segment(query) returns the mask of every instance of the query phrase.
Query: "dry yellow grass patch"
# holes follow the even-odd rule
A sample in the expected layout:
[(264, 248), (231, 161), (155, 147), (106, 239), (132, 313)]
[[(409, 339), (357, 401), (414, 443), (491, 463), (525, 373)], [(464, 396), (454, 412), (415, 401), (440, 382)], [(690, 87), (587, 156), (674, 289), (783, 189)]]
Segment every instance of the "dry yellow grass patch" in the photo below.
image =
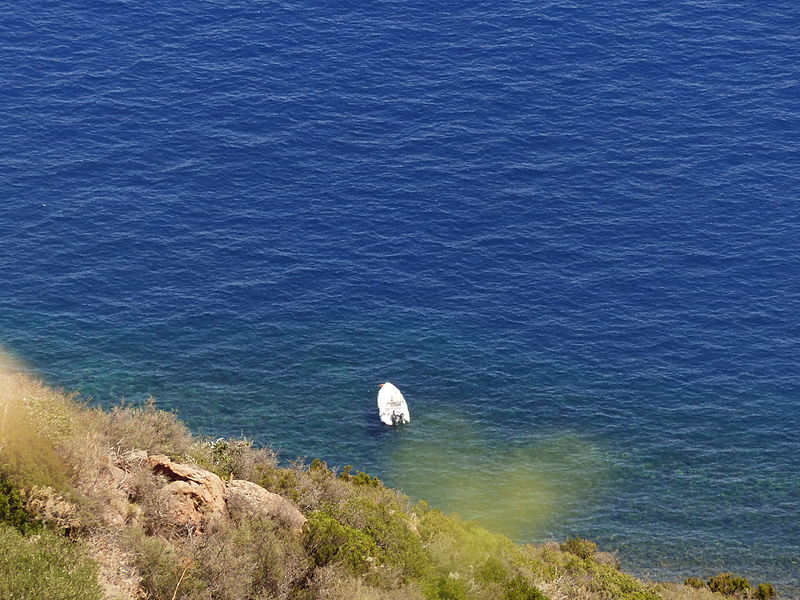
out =
[(71, 470), (56, 448), (56, 444), (67, 437), (73, 429), (76, 406), (71, 396), (48, 387), (38, 380), (19, 370), (14, 370), (9, 359), (4, 357), (0, 374), (0, 469), (19, 485), (26, 487), (37, 485), (63, 487), (69, 477)]
[(723, 596), (706, 588), (696, 588), (685, 585), (672, 583), (658, 583), (653, 585), (654, 591), (664, 600), (720, 600)]

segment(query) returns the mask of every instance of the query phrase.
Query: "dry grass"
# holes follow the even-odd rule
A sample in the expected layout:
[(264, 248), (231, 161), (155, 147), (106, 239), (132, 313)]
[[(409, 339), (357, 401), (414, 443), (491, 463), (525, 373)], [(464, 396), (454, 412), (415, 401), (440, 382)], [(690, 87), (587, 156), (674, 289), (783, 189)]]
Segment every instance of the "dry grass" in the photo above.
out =
[(371, 587), (361, 578), (341, 574), (343, 569), (338, 565), (331, 565), (316, 569), (309, 591), (309, 596), (315, 600), (423, 600), (424, 596), (417, 585), (411, 584), (391, 589)]
[(188, 429), (177, 417), (174, 413), (159, 410), (154, 399), (150, 397), (147, 402), (141, 406), (123, 404), (114, 408), (109, 412), (98, 410), (93, 411), (97, 422), (97, 427), (102, 429), (107, 445), (118, 455), (123, 455), (129, 452), (144, 449), (150, 454), (164, 454), (171, 458), (180, 460), (189, 454), (190, 450), (196, 443)]
[(308, 561), (300, 545), (290, 537), (286, 537), (269, 520), (253, 520), (246, 523), (216, 522), (203, 536), (161, 536), (134, 525), (126, 529), (126, 545), (135, 553), (144, 591), (149, 598), (170, 600), (175, 589), (180, 587), (179, 597), (185, 600), (240, 600), (252, 598), (268, 598), (276, 600), (289, 600), (308, 573)]
[(18, 371), (1, 371), (0, 376), (0, 470), (10, 479), (21, 486), (48, 485), (62, 489), (71, 474), (71, 468), (58, 451), (56, 445), (73, 431), (74, 418), (78, 411), (72, 397), (61, 392), (47, 387), (41, 382)]
[(96, 532), (87, 539), (86, 544), (88, 556), (94, 560), (99, 570), (99, 582), (107, 600), (143, 600), (144, 596), (141, 586), (141, 577), (136, 562), (136, 556), (133, 551), (124, 544), (120, 531), (113, 529)]
[(35, 486), (27, 491), (27, 508), (38, 520), (65, 530), (77, 530), (82, 526), (76, 505), (64, 499), (51, 487), (41, 487)]
[(242, 479), (255, 482), (262, 478), (278, 471), (277, 456), (271, 449), (253, 447), (253, 441), (245, 438), (231, 439), (218, 438), (201, 441), (195, 441), (188, 449), (184, 457), (185, 461), (190, 462), (199, 467), (214, 472), (223, 479)]
[(663, 600), (722, 600), (722, 596), (713, 592), (707, 588), (696, 588), (685, 585), (673, 583), (655, 583), (652, 587), (656, 594)]

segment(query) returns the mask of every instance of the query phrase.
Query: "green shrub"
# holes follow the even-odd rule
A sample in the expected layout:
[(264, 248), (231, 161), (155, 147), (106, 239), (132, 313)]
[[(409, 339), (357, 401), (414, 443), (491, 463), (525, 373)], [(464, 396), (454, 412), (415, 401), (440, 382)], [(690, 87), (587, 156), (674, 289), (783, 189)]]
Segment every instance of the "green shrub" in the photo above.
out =
[(598, 547), (596, 543), (590, 540), (575, 536), (561, 544), (561, 550), (567, 552), (571, 553), (583, 559), (588, 559), (594, 556)]
[(0, 524), (0, 598), (19, 600), (100, 600), (103, 594), (97, 582), (96, 567), (93, 562), (81, 555), (78, 547), (68, 539), (44, 528), (33, 535), (25, 536), (11, 526)]
[(309, 466), (309, 471), (314, 472), (320, 473), (325, 476), (334, 476), (334, 472), (328, 466), (325, 462), (318, 458), (314, 458)]
[(169, 598), (174, 592), (181, 577), (181, 571), (179, 567), (179, 558), (171, 544), (162, 538), (146, 535), (142, 530), (129, 530), (127, 534), (127, 545), (136, 552), (136, 563), (142, 578), (141, 583), (148, 596), (155, 599)]
[(404, 578), (423, 578), (433, 573), (433, 566), (418, 534), (411, 529), (406, 515), (399, 507), (391, 504), (379, 503), (363, 498), (356, 498), (350, 500), (338, 509), (338, 513), (344, 521), (356, 526), (369, 536), (382, 551), (383, 560), (387, 563), (399, 567)]
[(18, 490), (0, 476), (0, 523), (5, 523), (12, 526), (22, 533), (28, 533), (40, 527), (31, 514), (26, 510), (24, 499)]
[(492, 556), (477, 568), (475, 574), (478, 581), (486, 583), (499, 583), (508, 579), (509, 574), (507, 569), (498, 558)]
[(466, 522), (457, 517), (449, 516), (435, 509), (416, 514), (420, 520), (418, 528), (421, 539), (438, 569), (445, 572), (460, 571), (471, 565), (481, 565), (491, 556), (501, 556), (507, 552), (513, 552), (513, 545), (507, 537), (492, 533), (472, 522)]
[(279, 469), (274, 469), (262, 471), (260, 475), (254, 482), (268, 490), (291, 499), (293, 502), (298, 503), (301, 496), (297, 474), (290, 469)]
[(614, 598), (620, 600), (659, 600), (658, 595), (653, 592), (641, 581), (616, 569), (612, 566), (584, 560), (583, 564), (585, 571), (593, 576), (592, 588), (601, 593), (603, 597)]
[(503, 600), (547, 600), (546, 596), (526, 579), (518, 575), (507, 582), (504, 588)]
[(425, 593), (426, 600), (470, 600), (469, 591), (465, 582), (458, 578), (450, 576), (441, 576), (435, 582)]
[(700, 579), (696, 577), (690, 577), (685, 579), (684, 584), (691, 587), (700, 589), (706, 586), (706, 583)]
[(367, 572), (371, 564), (380, 559), (382, 553), (370, 536), (355, 528), (341, 523), (333, 517), (325, 512), (317, 511), (309, 516), (305, 529), (304, 544), (306, 549), (316, 566), (323, 566), (335, 562), (341, 563), (348, 569), (356, 574), (362, 574)]
[(355, 475), (352, 474), (353, 465), (346, 465), (338, 476), (338, 478), (344, 481), (352, 483), (355, 485), (377, 487), (382, 487), (383, 483), (380, 478), (368, 474), (362, 471), (357, 471)]
[(351, 473), (354, 465), (346, 465), (338, 476), (338, 478), (344, 481), (350, 481), (352, 477)]
[(185, 600), (203, 599), (209, 583), (203, 579), (209, 574), (198, 555), (197, 548), (190, 543), (177, 539), (173, 542), (157, 536), (147, 535), (142, 528), (134, 526), (125, 531), (126, 546), (135, 552), (137, 566), (142, 577), (141, 584), (149, 600), (172, 600), (174, 595)]
[(773, 585), (769, 583), (763, 583), (758, 585), (758, 587), (755, 593), (756, 597), (760, 600), (769, 600), (775, 597), (776, 593)]
[(685, 580), (683, 584), (696, 588), (703, 588), (707, 587), (713, 592), (729, 596), (737, 596), (750, 598), (754, 598), (758, 600), (770, 600), (775, 597), (776, 593), (773, 585), (768, 583), (759, 584), (755, 589), (746, 578), (725, 572), (727, 573), (720, 573), (711, 577), (705, 582), (695, 577), (690, 577)]
[(747, 579), (743, 577), (736, 576), (731, 573), (720, 573), (709, 578), (707, 583), (710, 590), (725, 595), (734, 595), (741, 592), (745, 592), (750, 591), (751, 587)]
[(383, 482), (376, 476), (372, 476), (362, 471), (358, 471), (355, 476), (352, 477), (351, 481), (356, 485), (370, 486), (375, 487), (379, 487), (383, 485)]
[(232, 478), (235, 474), (237, 462), (244, 453), (250, 449), (252, 444), (247, 440), (229, 440), (222, 438), (218, 439), (208, 443), (210, 448), (213, 464), (218, 475), (225, 479)]

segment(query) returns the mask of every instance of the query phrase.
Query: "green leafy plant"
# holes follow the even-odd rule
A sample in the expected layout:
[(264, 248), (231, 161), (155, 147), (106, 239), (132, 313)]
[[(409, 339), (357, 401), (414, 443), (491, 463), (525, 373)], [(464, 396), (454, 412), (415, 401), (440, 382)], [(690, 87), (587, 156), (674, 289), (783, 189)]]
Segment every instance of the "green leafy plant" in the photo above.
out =
[(300, 499), (301, 494), (299, 488), (299, 483), (297, 474), (293, 471), (289, 469), (272, 469), (262, 471), (255, 483), (274, 493), (287, 497), (296, 502)]
[(515, 576), (505, 584), (504, 591), (503, 600), (547, 600), (546, 596), (526, 579), (520, 576)]
[(311, 514), (305, 528), (304, 544), (306, 549), (317, 567), (336, 562), (343, 564), (347, 569), (356, 574), (362, 574), (367, 572), (370, 566), (382, 557), (382, 552), (371, 538), (365, 533), (353, 527), (343, 524), (327, 513), (320, 511)]
[(24, 498), (17, 488), (0, 476), (0, 522), (5, 523), (12, 526), (22, 533), (28, 533), (40, 528), (40, 524), (37, 523), (32, 515), (26, 510)]
[(659, 600), (658, 595), (653, 592), (641, 581), (616, 569), (610, 565), (601, 564), (591, 560), (585, 560), (583, 564), (585, 571), (593, 577), (592, 588), (602, 593), (602, 597), (617, 598), (621, 600)]
[(571, 553), (583, 559), (588, 559), (593, 557), (597, 551), (598, 547), (596, 543), (590, 540), (576, 536), (570, 538), (561, 544), (561, 550), (567, 552)]
[(776, 593), (775, 589), (773, 585), (769, 583), (760, 583), (755, 592), (756, 597), (760, 600), (769, 600), (775, 597)]
[(469, 591), (465, 582), (459, 578), (448, 575), (439, 577), (434, 584), (429, 587), (425, 594), (426, 600), (470, 600)]
[(497, 557), (491, 556), (482, 564), (476, 569), (476, 577), (479, 581), (487, 583), (499, 583), (508, 579), (509, 574), (508, 570)]
[(761, 583), (757, 587), (753, 587), (745, 577), (738, 576), (728, 572), (723, 572), (710, 577), (705, 582), (697, 577), (690, 577), (685, 580), (684, 584), (691, 587), (701, 589), (706, 589), (724, 595), (745, 598), (753, 598), (759, 600), (770, 600), (775, 597), (776, 593), (774, 586), (769, 583)]
[(96, 577), (96, 565), (82, 554), (78, 546), (67, 538), (43, 528), (34, 535), (25, 536), (16, 529), (8, 525), (0, 524), (0, 598), (19, 600), (100, 600), (103, 596)]
[(735, 595), (742, 592), (747, 592), (752, 588), (746, 578), (734, 575), (731, 573), (720, 573), (709, 578), (707, 584), (711, 591), (720, 593), (724, 595)]
[[(383, 482), (376, 476), (369, 475), (369, 474), (362, 471), (358, 471), (354, 474), (352, 474), (353, 465), (346, 465), (338, 476), (338, 478), (344, 481), (352, 483), (356, 485), (365, 486), (379, 487), (383, 486)], [(314, 464), (312, 463), (312, 469)]]

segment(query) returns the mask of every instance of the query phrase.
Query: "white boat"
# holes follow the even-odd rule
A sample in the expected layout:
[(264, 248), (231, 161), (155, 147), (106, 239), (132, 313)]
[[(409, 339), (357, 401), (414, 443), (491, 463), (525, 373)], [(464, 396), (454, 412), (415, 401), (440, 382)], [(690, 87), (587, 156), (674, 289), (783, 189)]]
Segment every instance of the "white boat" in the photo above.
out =
[(399, 389), (391, 383), (387, 382), (381, 384), (377, 399), (378, 408), (380, 420), (387, 425), (404, 424), (410, 422), (410, 413), (405, 399)]

